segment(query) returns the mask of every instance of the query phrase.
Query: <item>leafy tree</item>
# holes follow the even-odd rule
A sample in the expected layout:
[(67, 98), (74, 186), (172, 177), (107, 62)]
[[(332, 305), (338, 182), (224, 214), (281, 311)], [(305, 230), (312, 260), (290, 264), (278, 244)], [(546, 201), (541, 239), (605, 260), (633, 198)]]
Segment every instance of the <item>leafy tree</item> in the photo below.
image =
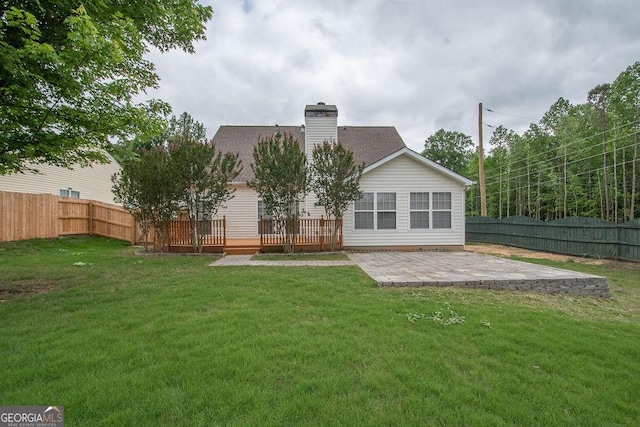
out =
[(306, 157), (297, 140), (289, 133), (282, 134), (278, 132), (272, 137), (261, 138), (253, 151), (254, 162), (251, 166), (255, 177), (248, 181), (248, 186), (256, 191), (263, 201), (266, 211), (270, 213), (276, 226), (283, 239), (283, 247), (286, 252), (293, 252), (295, 248), (295, 225), (299, 215), (297, 206), (304, 197), (308, 183)]
[(425, 144), (425, 148), (422, 155), (459, 174), (464, 175), (466, 174), (474, 151), (473, 144), (471, 137), (460, 132), (441, 129), (426, 139)]
[(0, 175), (24, 170), (27, 161), (67, 166), (106, 160), (100, 148), (106, 148), (111, 140), (129, 141), (135, 138), (143, 140), (162, 131), (163, 117), (169, 112), (169, 105), (156, 100), (136, 104), (135, 97), (146, 90), (158, 86), (158, 76), (152, 63), (144, 58), (150, 47), (163, 51), (178, 48), (188, 52), (194, 52), (193, 41), (205, 39), (205, 24), (212, 16), (212, 7), (199, 5), (197, 0), (137, 0), (126, 2), (111, 0), (88, 0), (81, 3), (70, 0), (3, 0), (0, 9), (0, 132)]
[(313, 160), (310, 169), (310, 187), (317, 197), (316, 206), (323, 206), (328, 217), (336, 218), (335, 226), (332, 231), (331, 250), (334, 250), (338, 227), (337, 219), (342, 218), (350, 203), (363, 197), (359, 187), (359, 183), (365, 163), (356, 164), (352, 152), (346, 149), (339, 143), (324, 141), (322, 145), (315, 145), (312, 155)]
[[(621, 129), (628, 140), (628, 144), (621, 149), (622, 156), (623, 174), (622, 180), (623, 186), (623, 206), (624, 216), (632, 219), (636, 218), (638, 169), (638, 142), (640, 131), (640, 60), (630, 66), (617, 77), (612, 86), (611, 104), (614, 115), (618, 120)], [(627, 166), (630, 162), (631, 169), (630, 178), (627, 177)], [(626, 159), (627, 155), (631, 156), (630, 160)]]
[(162, 253), (165, 249), (168, 226), (168, 222), (175, 217), (180, 208), (178, 201), (181, 193), (180, 183), (176, 178), (177, 172), (165, 147), (159, 146), (139, 151), (137, 157), (129, 160), (123, 164), (120, 172), (112, 177), (113, 189), (117, 202), (123, 203), (124, 208), (131, 212), (134, 217), (140, 221), (141, 230), (145, 236), (145, 250), (149, 228), (153, 227), (159, 243), (159, 248)]
[(241, 165), (237, 154), (223, 154), (216, 150), (215, 146), (206, 142), (205, 137), (206, 131), (203, 125), (193, 119), (186, 111), (177, 120), (174, 116), (170, 123), (168, 136), (171, 158), (176, 174), (175, 178), (179, 184), (181, 205), (188, 211), (192, 236), (193, 251), (201, 254), (209, 220), (215, 216), (219, 208), (232, 197), (235, 190), (229, 187), (230, 182), (237, 177), (241, 170)]

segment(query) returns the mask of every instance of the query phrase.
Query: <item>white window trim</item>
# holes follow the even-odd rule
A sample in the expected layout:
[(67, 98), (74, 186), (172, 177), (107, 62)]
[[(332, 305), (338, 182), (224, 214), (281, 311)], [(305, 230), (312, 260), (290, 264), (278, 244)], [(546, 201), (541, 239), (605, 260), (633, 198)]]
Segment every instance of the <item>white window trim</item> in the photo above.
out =
[[(373, 210), (356, 210), (354, 200), (352, 207), (353, 214), (352, 217), (353, 221), (351, 230), (358, 233), (376, 231), (374, 232), (398, 232), (398, 192), (390, 191), (381, 191), (377, 192), (373, 191), (364, 191), (363, 193), (373, 193)], [(378, 210), (378, 201), (377, 196), (382, 193), (388, 193), (395, 194), (395, 210)], [(373, 229), (356, 229), (356, 213), (361, 213), (363, 212), (371, 212), (373, 215)], [(392, 212), (396, 214), (395, 223), (395, 228), (378, 229), (378, 213), (383, 212), (388, 213)]]
[[(453, 230), (453, 191), (411, 191), (408, 193), (407, 204), (407, 230), (414, 232), (426, 232), (432, 230)], [(428, 211), (429, 215), (429, 228), (411, 228), (411, 212), (423, 212), (427, 210), (412, 210), (411, 207), (411, 193), (429, 193), (429, 207)], [(434, 193), (449, 193), (451, 201), (451, 208), (447, 209), (434, 209), (433, 196)], [(451, 218), (449, 228), (435, 228), (433, 214), (435, 212), (450, 212)]]
[[(428, 191), (409, 191), (407, 199), (407, 227), (408, 231), (425, 231), (431, 229), (432, 222), (431, 213), (432, 211), (431, 206), (431, 196), (432, 192)], [(428, 216), (429, 226), (428, 228), (411, 228), (411, 212), (427, 212)], [(427, 193), (428, 195), (429, 209), (411, 209), (411, 193), (415, 194), (420, 193)]]

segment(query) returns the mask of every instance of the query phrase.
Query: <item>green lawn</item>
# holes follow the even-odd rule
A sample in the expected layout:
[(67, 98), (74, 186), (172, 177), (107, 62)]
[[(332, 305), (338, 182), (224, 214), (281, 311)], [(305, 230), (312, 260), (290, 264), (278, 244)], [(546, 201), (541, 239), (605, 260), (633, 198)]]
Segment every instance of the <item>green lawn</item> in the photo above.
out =
[(572, 263), (555, 265), (607, 276), (614, 298), (605, 299), (475, 290), (419, 288), (393, 289), (379, 287), (356, 267), (207, 267), (208, 257), (135, 257), (133, 247), (94, 237), (0, 244), (0, 361), (0, 405), (63, 405), (68, 426), (354, 425), (636, 425), (640, 419), (640, 268), (629, 264), (594, 266)]

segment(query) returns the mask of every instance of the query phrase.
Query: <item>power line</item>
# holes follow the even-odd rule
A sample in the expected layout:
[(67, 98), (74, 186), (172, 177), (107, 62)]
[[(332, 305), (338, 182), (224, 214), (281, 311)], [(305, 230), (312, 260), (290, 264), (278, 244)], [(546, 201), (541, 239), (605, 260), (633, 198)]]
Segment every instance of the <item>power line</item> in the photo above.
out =
[[(559, 165), (550, 163), (541, 167), (541, 165), (537, 164), (525, 166), (509, 171), (510, 175), (513, 172), (518, 170), (532, 168), (539, 173), (550, 171), (554, 171), (558, 166), (562, 167), (587, 160), (598, 157), (602, 157), (602, 153), (600, 152), (589, 156), (578, 158)], [(508, 179), (516, 179), (531, 175), (527, 172), (520, 175), (513, 176), (509, 175)], [(617, 151), (627, 148), (630, 146), (621, 146), (623, 147), (618, 147), (607, 153), (615, 155)], [(486, 185), (490, 185), (500, 181), (500, 177), (488, 181)], [(606, 165), (605, 168), (626, 164), (630, 161), (626, 161), (624, 162), (617, 163), (614, 165)], [(600, 170), (600, 168), (592, 170)], [(571, 174), (575, 176), (578, 174)], [(559, 156), (554, 159), (560, 158)]]
[[(516, 186), (509, 184), (509, 192), (520, 191), (532, 187), (536, 187), (551, 184), (557, 184), (565, 178), (562, 176), (558, 176), (557, 179), (550, 179), (538, 182), (536, 179), (527, 184)], [(567, 180), (577, 177), (592, 174), (596, 175), (601, 172), (603, 168), (597, 168), (584, 171), (577, 173), (573, 173), (567, 174)], [(618, 163), (615, 166), (620, 167), (635, 162), (631, 159), (624, 162)], [(487, 196), (494, 195), (499, 195), (500, 190), (498, 190), (487, 194)], [(510, 177), (509, 180), (513, 180), (528, 175), (521, 175), (517, 177)], [(614, 165), (607, 165), (604, 169), (613, 169)], [(506, 188), (501, 192), (505, 193), (507, 192)], [(495, 183), (499, 185), (499, 182)]]
[(514, 117), (519, 118), (536, 121), (538, 121), (538, 119), (533, 118), (529, 117), (500, 112), (484, 107), (485, 110), (489, 112), (506, 116)]
[[(583, 142), (589, 139), (600, 136), (605, 132), (598, 132), (596, 134), (569, 142), (561, 147), (555, 147), (546, 151), (537, 153), (532, 156), (527, 156), (526, 160), (528, 162), (549, 153), (557, 152), (561, 148), (567, 149), (566, 148), (572, 145)], [(612, 132), (627, 126), (631, 126), (640, 123), (640, 119), (635, 121), (623, 124), (617, 126), (608, 130), (608, 132)], [(624, 134), (608, 140), (607, 142), (613, 142), (635, 134), (635, 130), (630, 133)], [(566, 156), (572, 156), (581, 151), (593, 148), (590, 146), (586, 147), (583, 147)], [(541, 159), (544, 161), (552, 161), (565, 156), (564, 154), (560, 154), (548, 159)], [(527, 165), (513, 170), (514, 171), (522, 170), (527, 168)]]

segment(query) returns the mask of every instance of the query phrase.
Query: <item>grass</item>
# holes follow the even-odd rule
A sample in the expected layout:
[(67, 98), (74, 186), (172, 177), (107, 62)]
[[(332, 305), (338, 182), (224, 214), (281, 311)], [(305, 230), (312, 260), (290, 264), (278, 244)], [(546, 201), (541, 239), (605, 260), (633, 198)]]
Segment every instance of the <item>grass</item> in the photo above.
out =
[[(129, 425), (543, 425), (635, 425), (640, 417), (640, 318), (637, 307), (640, 288), (637, 269), (616, 264), (593, 266), (571, 263), (550, 264), (608, 276), (613, 299), (543, 295), (509, 292), (425, 288), (379, 289), (358, 267), (305, 268), (289, 267), (206, 267), (209, 260), (195, 257), (139, 257), (125, 244), (98, 238), (73, 238), (0, 244), (0, 356), (4, 367), (0, 380), (0, 405), (64, 405), (68, 425), (92, 426)], [(435, 313), (463, 321), (446, 326)]]
[(341, 252), (323, 252), (319, 253), (294, 253), (290, 254), (282, 253), (267, 253), (254, 255), (251, 259), (261, 261), (348, 261), (349, 259), (345, 253)]

